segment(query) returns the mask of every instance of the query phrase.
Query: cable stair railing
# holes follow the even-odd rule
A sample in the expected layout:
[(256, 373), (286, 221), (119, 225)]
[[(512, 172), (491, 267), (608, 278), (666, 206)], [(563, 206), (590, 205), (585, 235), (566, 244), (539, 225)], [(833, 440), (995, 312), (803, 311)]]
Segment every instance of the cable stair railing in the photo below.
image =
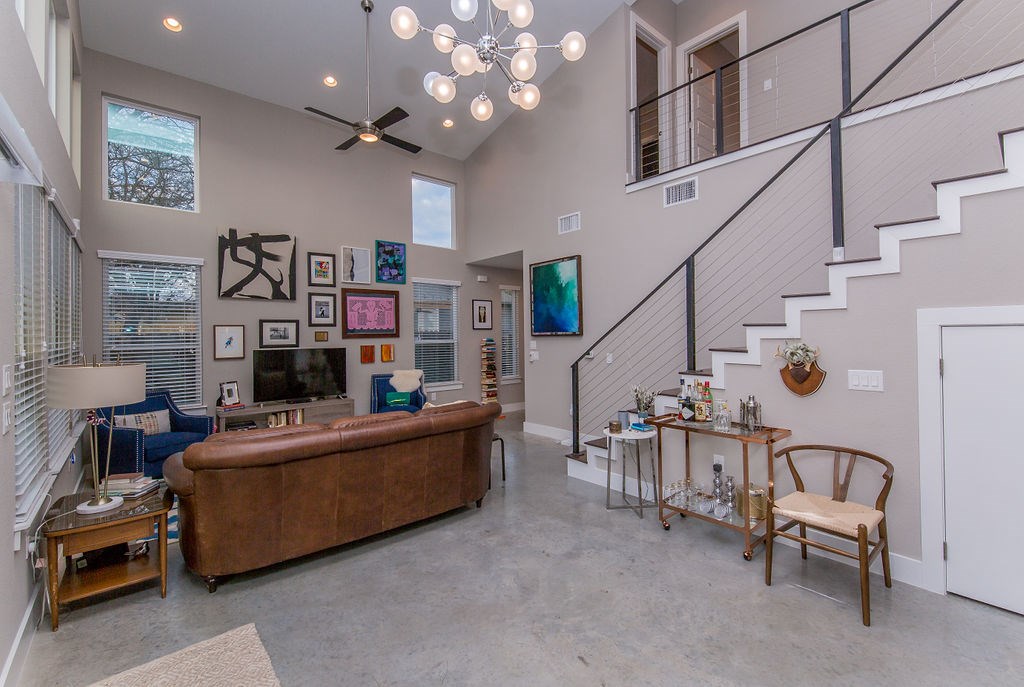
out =
[[(700, 375), (698, 349), (724, 352), (745, 350), (718, 345), (725, 334), (737, 327), (779, 327), (777, 322), (741, 323), (754, 306), (789, 295), (779, 288), (794, 285), (798, 278), (770, 284), (761, 297), (757, 288), (747, 287), (755, 295), (729, 310), (714, 301), (721, 289), (700, 287), (718, 274), (721, 282), (736, 281), (737, 265), (729, 265), (731, 243), (756, 252), (759, 242), (774, 256), (764, 264), (784, 271), (795, 264), (807, 275), (814, 265), (865, 262), (876, 258), (844, 259), (846, 246), (843, 186), (843, 118), (886, 107), (907, 107), (901, 98), (888, 95), (894, 88), (892, 83), (885, 84), (886, 98), (880, 101), (876, 93), (887, 78), (897, 82), (904, 77), (926, 87), (898, 91), (915, 95), (942, 88), (952, 89), (965, 82), (1021, 63), (1016, 47), (1021, 23), (1014, 18), (1015, 4), (997, 0), (955, 0), (853, 97), (849, 92), (850, 59), (843, 59), (843, 104), (838, 113), (808, 137), (800, 149), (666, 277), (592, 344), (570, 366), (572, 397), (572, 457), (581, 456), (581, 439), (598, 434), (601, 426), (621, 408), (631, 406), (629, 388), (633, 383), (661, 389), (681, 371)], [(732, 231), (761, 220), (761, 213), (783, 213), (786, 221), (799, 229), (785, 236)], [(959, 37), (950, 26), (961, 29), (963, 24), (985, 32), (969, 48), (974, 48), (986, 40), (991, 47), (964, 67), (956, 61), (965, 53), (966, 30)], [(858, 229), (850, 236), (864, 237), (863, 201), (870, 189), (856, 187)], [(803, 193), (810, 183), (819, 183), (823, 166), (828, 171), (824, 194)], [(600, 367), (592, 361), (597, 349), (620, 350), (615, 366), (611, 352)], [(846, 10), (839, 14), (844, 25), (844, 53), (849, 49), (850, 12)], [(725, 311), (722, 322), (697, 322), (699, 313)], [(587, 364), (602, 372), (581, 376), (581, 365)], [(793, 193), (766, 193), (786, 184), (793, 186)], [(907, 59), (931, 38), (923, 56)], [(952, 69), (959, 69), (963, 74), (948, 79)], [(901, 195), (884, 208), (894, 207), (903, 199)], [(831, 226), (831, 235), (821, 231), (822, 224)], [(1002, 37), (997, 37), (990, 27), (999, 27)], [(867, 6), (871, 1), (856, 4), (849, 9)], [(996, 15), (1009, 4), (1010, 11)], [(1003, 57), (1008, 49), (1014, 59)], [(816, 293), (805, 289), (801, 296)], [(699, 286), (695, 275), (703, 275)], [(974, 68), (980, 61), (988, 66)]]

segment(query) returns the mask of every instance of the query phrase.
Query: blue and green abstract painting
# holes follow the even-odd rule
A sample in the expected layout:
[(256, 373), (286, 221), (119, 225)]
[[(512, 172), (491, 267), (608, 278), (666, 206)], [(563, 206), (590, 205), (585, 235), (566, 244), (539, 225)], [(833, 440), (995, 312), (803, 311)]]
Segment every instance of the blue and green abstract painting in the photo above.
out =
[(531, 265), (532, 293), (532, 327), (534, 335), (582, 335), (580, 292), (579, 256), (556, 261)]

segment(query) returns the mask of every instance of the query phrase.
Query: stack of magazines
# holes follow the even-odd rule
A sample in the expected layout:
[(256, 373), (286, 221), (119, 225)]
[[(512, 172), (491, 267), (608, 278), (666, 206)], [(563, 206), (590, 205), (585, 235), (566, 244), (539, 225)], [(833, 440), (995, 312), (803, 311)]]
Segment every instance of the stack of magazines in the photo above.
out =
[(108, 496), (121, 496), (126, 499), (132, 499), (142, 497), (158, 490), (163, 480), (147, 476), (142, 473), (121, 473), (109, 475), (101, 484), (101, 492), (104, 487)]

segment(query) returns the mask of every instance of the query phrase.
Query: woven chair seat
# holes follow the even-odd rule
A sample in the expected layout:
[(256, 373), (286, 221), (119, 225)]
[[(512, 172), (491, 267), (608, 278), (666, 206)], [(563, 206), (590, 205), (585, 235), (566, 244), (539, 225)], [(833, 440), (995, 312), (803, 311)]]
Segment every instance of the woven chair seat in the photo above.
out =
[(856, 538), (859, 524), (864, 524), (870, 533), (885, 516), (881, 511), (855, 502), (841, 502), (822, 495), (797, 491), (776, 500), (773, 511), (776, 515), (800, 521), (812, 526), (844, 534)]

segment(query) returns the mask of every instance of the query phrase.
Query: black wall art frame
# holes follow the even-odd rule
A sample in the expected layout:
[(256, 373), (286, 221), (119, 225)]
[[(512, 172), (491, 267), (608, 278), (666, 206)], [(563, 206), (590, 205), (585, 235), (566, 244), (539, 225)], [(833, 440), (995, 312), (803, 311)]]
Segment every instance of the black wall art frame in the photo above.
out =
[(220, 297), (251, 300), (287, 300), (292, 301), (296, 299), (296, 238), (286, 234), (262, 234), (258, 233), (240, 234), (237, 229), (231, 228), (226, 236), (218, 236), (218, 290)]

